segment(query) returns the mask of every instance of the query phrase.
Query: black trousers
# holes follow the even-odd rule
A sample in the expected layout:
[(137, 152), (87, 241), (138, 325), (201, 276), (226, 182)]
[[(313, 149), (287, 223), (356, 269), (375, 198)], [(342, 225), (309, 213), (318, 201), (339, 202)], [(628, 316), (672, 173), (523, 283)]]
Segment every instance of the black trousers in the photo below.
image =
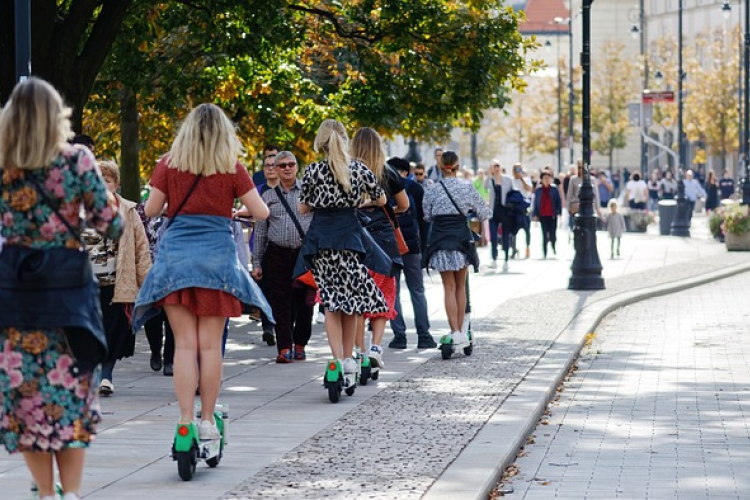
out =
[(543, 253), (546, 258), (547, 252), (547, 247), (548, 243), (551, 245), (553, 252), (556, 252), (556, 240), (557, 216), (540, 216), (539, 219), (541, 225), (543, 240)]
[(163, 310), (158, 315), (152, 318), (145, 323), (144, 327), (146, 335), (152, 354), (157, 353), (162, 353), (162, 345), (163, 347), (163, 360), (164, 364), (173, 364), (175, 346), (173, 333), (166, 314)]
[(307, 303), (308, 288), (293, 286), (292, 276), (300, 249), (288, 249), (270, 243), (264, 255), (263, 270), (265, 280), (270, 293), (270, 303), (276, 323), (275, 328), (278, 352), (284, 349), (291, 349), (293, 345), (306, 346), (311, 336), (313, 309), (313, 305)]

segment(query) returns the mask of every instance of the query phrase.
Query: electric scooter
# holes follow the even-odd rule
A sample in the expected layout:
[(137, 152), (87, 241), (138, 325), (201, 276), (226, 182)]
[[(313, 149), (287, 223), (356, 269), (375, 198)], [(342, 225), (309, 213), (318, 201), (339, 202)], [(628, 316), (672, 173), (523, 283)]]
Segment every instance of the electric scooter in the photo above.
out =
[[(228, 408), (223, 405), (215, 405), (214, 418), (220, 434), (219, 439), (209, 440), (200, 440), (196, 421), (189, 423), (178, 423), (171, 453), (173, 460), (177, 462), (179, 477), (185, 481), (191, 481), (196, 471), (197, 463), (202, 460), (211, 468), (217, 467), (222, 459), (224, 448), (227, 444), (226, 433), (226, 421), (228, 417)], [(197, 421), (201, 418), (200, 408), (197, 412)]]
[(334, 403), (338, 403), (341, 397), (342, 390), (350, 397), (354, 394), (360, 375), (359, 370), (360, 370), (358, 361), (358, 373), (345, 374), (341, 363), (337, 359), (332, 359), (328, 361), (324, 375), (324, 381), (323, 385), (327, 389), (330, 402)]

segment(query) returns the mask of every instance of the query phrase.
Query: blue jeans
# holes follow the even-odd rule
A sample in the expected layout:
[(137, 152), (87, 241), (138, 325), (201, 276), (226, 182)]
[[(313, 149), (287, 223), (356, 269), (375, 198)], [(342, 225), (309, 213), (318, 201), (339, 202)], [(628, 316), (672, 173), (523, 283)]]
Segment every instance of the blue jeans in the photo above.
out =
[[(404, 265), (403, 271), (407, 287), (410, 293), (414, 314), (416, 330), (419, 336), (428, 335), (430, 327), (421, 266), (421, 254), (406, 254), (402, 256)], [(406, 326), (403, 317), (400, 296), (400, 285), (401, 269), (396, 273), (396, 293), (395, 308), (397, 315), (395, 319), (391, 320), (390, 324), (393, 331), (396, 336), (406, 335)]]
[[(490, 234), (491, 254), (492, 260), (497, 260), (498, 256), (498, 229), (501, 224), (497, 222), (494, 218), (490, 218), (489, 221)], [(501, 240), (502, 240), (502, 247), (504, 254), (504, 260), (508, 262), (508, 252), (511, 245), (511, 238), (510, 231), (503, 229)]]

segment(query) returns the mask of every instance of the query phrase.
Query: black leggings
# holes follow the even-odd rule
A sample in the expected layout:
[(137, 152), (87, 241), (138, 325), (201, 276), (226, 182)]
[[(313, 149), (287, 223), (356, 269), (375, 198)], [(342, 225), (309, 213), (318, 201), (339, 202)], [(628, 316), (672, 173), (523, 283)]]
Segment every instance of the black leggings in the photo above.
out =
[(539, 218), (542, 230), (543, 242), (543, 253), (545, 257), (547, 254), (547, 246), (550, 242), (553, 252), (556, 252), (556, 238), (557, 216), (540, 216)]

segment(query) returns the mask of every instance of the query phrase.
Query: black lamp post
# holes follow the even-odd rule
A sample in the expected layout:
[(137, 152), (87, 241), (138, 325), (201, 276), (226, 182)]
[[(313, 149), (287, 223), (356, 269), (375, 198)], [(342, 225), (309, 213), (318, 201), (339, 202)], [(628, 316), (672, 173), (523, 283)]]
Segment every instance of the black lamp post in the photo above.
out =
[(678, 143), (678, 152), (677, 179), (678, 183), (676, 199), (677, 204), (675, 217), (672, 223), (670, 232), (671, 236), (690, 237), (690, 223), (687, 200), (685, 196), (685, 189), (683, 177), (685, 165), (685, 147), (683, 124), (683, 82), (684, 78), (683, 65), (683, 0), (679, 0), (678, 5), (678, 135), (677, 139)]
[(31, 73), (31, 0), (15, 0), (15, 63), (16, 81), (21, 81), (27, 78)]
[(418, 142), (412, 137), (408, 142), (408, 151), (404, 159), (410, 162), (418, 163), (422, 161), (422, 159), (418, 149)]
[(583, 0), (582, 11), (582, 18), (583, 22), (581, 64), (583, 73), (582, 94), (582, 130), (583, 164), (581, 186), (579, 196), (579, 213), (575, 215), (574, 244), (576, 254), (571, 267), (572, 273), (568, 288), (576, 290), (596, 290), (605, 288), (604, 281), (601, 275), (602, 267), (598, 254), (596, 242), (596, 220), (594, 209), (594, 194), (590, 171), (590, 78), (590, 11), (593, 0)]
[(741, 182), (742, 200), (742, 205), (750, 205), (750, 0), (745, 0), (745, 7), (744, 58), (744, 121), (743, 132), (744, 134), (742, 147), (743, 151), (744, 175)]

